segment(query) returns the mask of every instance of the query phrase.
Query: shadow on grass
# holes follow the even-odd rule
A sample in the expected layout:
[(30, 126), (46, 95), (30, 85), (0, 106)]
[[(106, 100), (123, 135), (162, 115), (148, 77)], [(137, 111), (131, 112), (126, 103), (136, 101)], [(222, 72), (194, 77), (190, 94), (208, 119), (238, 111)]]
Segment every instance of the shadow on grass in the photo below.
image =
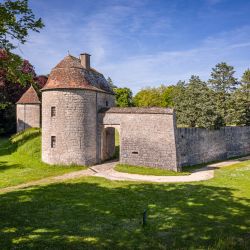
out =
[[(85, 178), (84, 182), (66, 183), (57, 184), (14, 192), (0, 195), (0, 249), (125, 249), (206, 249), (210, 247), (216, 249), (246, 249), (250, 241), (249, 237), (250, 215), (249, 205), (250, 200), (234, 198), (233, 189), (210, 186), (186, 184), (173, 185), (112, 183), (101, 179), (91, 178)], [(148, 211), (148, 219), (146, 228), (141, 226), (142, 213), (146, 207)]]
[(8, 155), (16, 151), (18, 148), (19, 147), (23, 145), (30, 140), (37, 137), (41, 135), (41, 129), (31, 128), (26, 130), (25, 130), (16, 134), (10, 138), (1, 138), (0, 145), (0, 156)]
[(3, 171), (10, 169), (17, 169), (24, 168), (22, 165), (18, 164), (8, 164), (8, 162), (2, 161), (0, 161), (0, 174), (2, 170)]

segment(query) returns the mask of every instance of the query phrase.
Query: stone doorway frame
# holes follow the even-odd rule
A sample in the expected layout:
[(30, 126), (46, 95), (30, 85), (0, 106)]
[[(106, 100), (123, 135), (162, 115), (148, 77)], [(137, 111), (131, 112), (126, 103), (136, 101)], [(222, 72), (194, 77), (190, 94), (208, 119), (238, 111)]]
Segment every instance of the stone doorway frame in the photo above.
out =
[[(104, 125), (100, 125), (100, 160), (101, 162), (106, 161), (110, 159), (110, 156), (108, 152), (108, 146), (110, 146), (106, 144), (111, 143), (113, 143), (113, 145), (111, 145), (111, 152), (113, 147), (113, 154), (115, 151), (115, 129), (118, 131), (119, 135), (120, 146), (119, 151), (119, 156), (121, 152), (121, 129), (120, 124), (106, 124)], [(113, 128), (114, 129), (113, 136), (113, 140), (112, 138), (112, 133), (110, 130), (111, 136), (111, 137), (107, 138), (107, 133), (109, 128)], [(111, 140), (111, 142), (107, 141), (110, 140)]]

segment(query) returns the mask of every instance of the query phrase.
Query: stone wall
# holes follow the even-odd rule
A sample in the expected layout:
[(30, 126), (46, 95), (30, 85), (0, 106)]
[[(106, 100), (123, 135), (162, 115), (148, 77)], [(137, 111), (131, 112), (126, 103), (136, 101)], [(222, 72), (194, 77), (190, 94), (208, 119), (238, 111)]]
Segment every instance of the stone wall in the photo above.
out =
[(24, 130), (28, 128), (35, 127), (40, 128), (41, 124), (41, 122), (40, 115), (41, 117), (40, 110), (40, 104), (17, 104), (16, 107), (17, 126), (17, 132), (23, 131)]
[(145, 109), (141, 108), (120, 109), (114, 108), (106, 112), (99, 114), (99, 121), (102, 127), (110, 125), (112, 128), (120, 124), (120, 162), (125, 164), (147, 166), (165, 169), (168, 169), (177, 171), (175, 136), (175, 126), (172, 111), (164, 112), (168, 109)]
[(250, 127), (225, 127), (218, 130), (213, 130), (197, 128), (178, 128), (176, 131), (177, 150), (177, 154), (178, 166), (186, 166), (220, 160), (224, 160), (232, 157), (250, 154)]

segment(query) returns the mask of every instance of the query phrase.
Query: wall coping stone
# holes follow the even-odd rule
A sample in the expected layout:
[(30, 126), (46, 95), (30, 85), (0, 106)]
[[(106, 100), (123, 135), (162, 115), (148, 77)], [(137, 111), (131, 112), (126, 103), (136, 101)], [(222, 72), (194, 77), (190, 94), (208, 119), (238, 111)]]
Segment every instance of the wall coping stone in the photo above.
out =
[(116, 113), (133, 114), (171, 114), (171, 116), (174, 112), (174, 110), (169, 108), (151, 107), (143, 107), (145, 108), (139, 107), (141, 108), (135, 107), (123, 107), (125, 108), (117, 107), (114, 107), (110, 108), (103, 108), (99, 110), (99, 113)]

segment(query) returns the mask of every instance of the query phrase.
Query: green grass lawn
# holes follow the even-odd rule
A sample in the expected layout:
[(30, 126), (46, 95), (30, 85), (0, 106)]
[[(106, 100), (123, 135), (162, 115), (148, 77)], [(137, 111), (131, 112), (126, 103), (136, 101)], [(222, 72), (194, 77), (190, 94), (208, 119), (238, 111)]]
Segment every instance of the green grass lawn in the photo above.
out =
[(84, 169), (85, 167), (76, 166), (72, 166), (68, 167), (55, 165), (52, 166), (41, 162), (41, 134), (39, 129), (30, 129), (22, 133), (18, 134), (14, 136), (10, 140), (6, 138), (0, 138), (0, 188), (17, 185), (23, 183), (34, 180), (36, 180), (51, 176), (54, 176), (77, 170)]
[(126, 164), (118, 164), (115, 166), (115, 170), (119, 172), (122, 172), (134, 174), (146, 175), (165, 176), (179, 176), (188, 175), (191, 173), (189, 172), (177, 172), (169, 170), (160, 169), (147, 167), (139, 166), (134, 166)]
[[(88, 177), (60, 183), (35, 187), (0, 195), (0, 249), (217, 249), (249, 249), (250, 235), (250, 161), (216, 170), (216, 175), (214, 179), (204, 182), (181, 184), (153, 184), (110, 181), (100, 178)], [(147, 226), (141, 227), (142, 213), (146, 208), (148, 212)]]
[[(109, 181), (102, 178), (90, 177), (27, 188), (21, 190), (0, 194), (0, 249), (125, 249), (226, 249), (243, 249), (248, 250), (250, 245), (250, 160), (214, 171), (216, 177), (208, 181), (180, 184), (161, 184)], [(3, 175), (6, 183), (8, 179), (11, 186), (15, 178), (20, 178), (22, 182), (45, 175), (52, 175), (71, 170), (70, 168), (52, 167), (41, 163), (39, 159), (40, 152), (35, 145), (39, 145), (39, 132), (33, 132), (29, 135), (13, 138), (14, 144), (10, 144), (6, 139), (1, 140), (0, 160), (2, 169), (0, 171), (0, 184)], [(142, 213), (147, 208), (147, 225), (142, 227)], [(29, 162), (24, 162), (26, 157)], [(12, 166), (16, 164), (16, 168)]]

